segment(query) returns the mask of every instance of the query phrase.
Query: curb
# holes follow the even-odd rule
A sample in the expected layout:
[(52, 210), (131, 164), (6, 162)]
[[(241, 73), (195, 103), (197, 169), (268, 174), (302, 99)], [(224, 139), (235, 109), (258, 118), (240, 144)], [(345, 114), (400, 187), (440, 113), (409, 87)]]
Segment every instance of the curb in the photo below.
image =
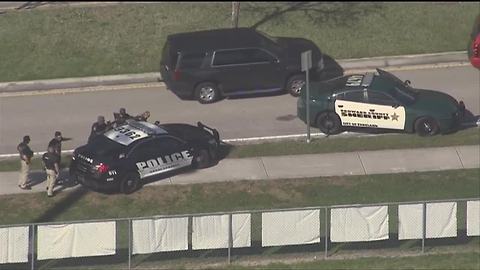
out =
[[(0, 83), (0, 93), (48, 90), (58, 89), (79, 88), (99, 86), (119, 85), (141, 83), (149, 83), (161, 81), (161, 76), (159, 72), (152, 72), (150, 73), (114, 75), (74, 78), (55, 79), (43, 80), (26, 81), (6, 82)], [(458, 52), (447, 52), (441, 53), (423, 54), (396, 56), (387, 56), (367, 58), (350, 59), (338, 60), (338, 62), (345, 71), (356, 69), (360, 69), (394, 67), (399, 67), (409, 65), (437, 65), (441, 63), (451, 63), (468, 62), (467, 51), (460, 51)]]

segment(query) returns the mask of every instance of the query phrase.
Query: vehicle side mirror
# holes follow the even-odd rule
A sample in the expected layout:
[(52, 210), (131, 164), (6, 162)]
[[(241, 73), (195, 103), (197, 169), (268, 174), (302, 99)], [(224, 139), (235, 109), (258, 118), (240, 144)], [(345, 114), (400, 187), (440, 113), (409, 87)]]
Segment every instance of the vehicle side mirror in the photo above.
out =
[(271, 64), (272, 63), (276, 64), (279, 63), (279, 59), (273, 58), (275, 59), (271, 60)]
[(409, 86), (411, 83), (411, 81), (410, 80), (406, 80), (404, 83), (404, 84)]

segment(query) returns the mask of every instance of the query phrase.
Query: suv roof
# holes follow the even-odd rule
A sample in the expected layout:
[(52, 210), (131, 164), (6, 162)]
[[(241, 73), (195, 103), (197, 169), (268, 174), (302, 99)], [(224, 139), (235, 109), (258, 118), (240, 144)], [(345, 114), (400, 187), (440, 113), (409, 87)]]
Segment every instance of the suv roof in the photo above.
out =
[(232, 28), (228, 29), (221, 29), (173, 34), (168, 36), (168, 41), (171, 42), (171, 46), (178, 50), (189, 50), (193, 51), (219, 49), (226, 49), (244, 47), (255, 47), (262, 43), (262, 37), (258, 32), (251, 28)]

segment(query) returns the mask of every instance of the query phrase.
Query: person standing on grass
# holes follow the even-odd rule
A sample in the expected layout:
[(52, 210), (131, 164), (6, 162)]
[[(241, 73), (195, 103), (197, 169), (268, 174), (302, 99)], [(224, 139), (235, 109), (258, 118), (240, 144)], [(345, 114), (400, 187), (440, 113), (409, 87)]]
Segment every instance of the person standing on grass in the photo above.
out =
[(19, 153), (21, 161), (21, 165), (18, 186), (22, 189), (32, 189), (27, 185), (28, 181), (28, 176), (30, 169), (31, 159), (33, 156), (33, 152), (28, 145), (30, 141), (30, 137), (27, 135), (23, 137), (23, 141), (17, 146), (17, 149)]
[(43, 161), (47, 176), (47, 196), (52, 198), (53, 194), (53, 190), (60, 171), (59, 165), (60, 161), (60, 157), (59, 156), (56, 152), (53, 146), (49, 146), (48, 149), (47, 153), (45, 153), (42, 157), (42, 161)]

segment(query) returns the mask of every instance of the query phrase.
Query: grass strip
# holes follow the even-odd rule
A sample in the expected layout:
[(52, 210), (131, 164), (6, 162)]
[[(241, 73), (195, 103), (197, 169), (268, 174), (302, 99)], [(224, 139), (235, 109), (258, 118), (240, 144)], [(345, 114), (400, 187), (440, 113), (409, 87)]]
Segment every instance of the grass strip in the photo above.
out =
[(417, 256), (386, 258), (368, 258), (354, 259), (332, 260), (322, 260), (313, 262), (289, 264), (277, 263), (264, 266), (245, 267), (237, 266), (232, 266), (225, 269), (232, 270), (259, 269), (264, 270), (283, 269), (287, 270), (289, 269), (293, 270), (298, 269), (304, 270), (313, 269), (317, 270), (326, 269), (334, 269), (338, 270), (347, 269), (443, 269), (453, 269), (472, 270), (480, 268), (480, 257), (478, 252), (467, 252), (469, 253), (449, 254), (442, 254), (422, 256)]
[[(480, 142), (480, 128), (469, 128), (471, 129), (462, 130), (453, 134), (430, 137), (423, 137), (413, 134), (391, 134), (373, 137), (369, 136), (363, 137), (342, 137), (334, 136), (328, 137), (314, 138), (309, 145), (303, 141), (285, 141), (243, 145), (234, 145), (228, 146), (221, 150), (226, 158), (244, 158), (264, 156), (296, 155), (299, 154), (314, 154), (338, 152), (363, 151), (374, 150), (399, 149), (441, 147), (463, 145), (478, 145)], [(20, 168), (20, 161), (13, 159), (8, 159), (4, 160), (0, 160), (0, 172), (13, 171), (18, 171)], [(39, 170), (43, 169), (40, 157), (36, 157), (32, 159), (31, 170)], [(62, 168), (68, 168), (71, 159), (71, 155), (64, 155), (62, 158)]]
[[(184, 2), (180, 3), (164, 2), (155, 4), (137, 4), (96, 7), (64, 7), (6, 12), (0, 15), (0, 49), (2, 56), (0, 63), (0, 81), (15, 81), (150, 72), (158, 71), (161, 51), (167, 36), (173, 33), (231, 27), (231, 2), (205, 3)], [(478, 3), (456, 2), (435, 3), (355, 2), (292, 2), (268, 3), (242, 2), (239, 23), (240, 27), (253, 27), (272, 36), (298, 37), (311, 39), (322, 51), (335, 59), (457, 51), (466, 50), (470, 33), (478, 10)]]
[(147, 186), (130, 195), (116, 194), (104, 194), (88, 191), (82, 188), (76, 189), (70, 192), (59, 192), (54, 198), (48, 198), (44, 192), (30, 194), (4, 195), (0, 196), (0, 224), (17, 224), (24, 223), (115, 218), (175, 214), (185, 214), (243, 210), (268, 209), (333, 205), (415, 201), (420, 200), (432, 200), (480, 197), (480, 169), (465, 169), (434, 172), (408, 173), (378, 175), (325, 177), (268, 181), (248, 181), (186, 185), (158, 186)]

